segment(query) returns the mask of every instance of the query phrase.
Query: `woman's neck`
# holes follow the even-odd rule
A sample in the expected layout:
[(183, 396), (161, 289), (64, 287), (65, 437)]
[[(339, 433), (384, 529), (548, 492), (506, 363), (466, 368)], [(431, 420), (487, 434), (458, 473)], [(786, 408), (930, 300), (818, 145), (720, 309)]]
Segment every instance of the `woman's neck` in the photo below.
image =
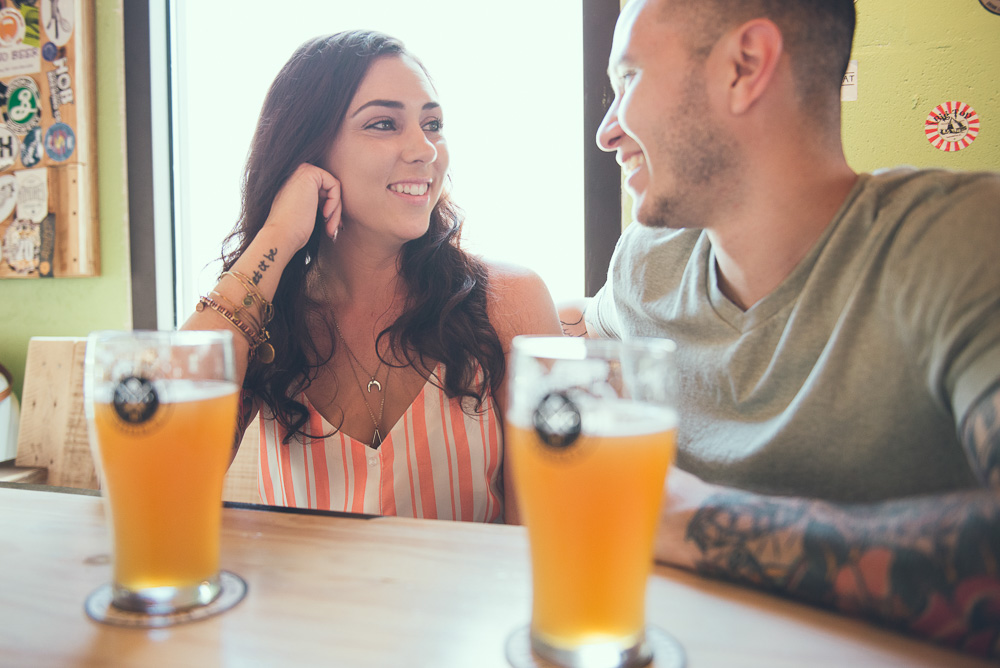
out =
[(405, 291), (398, 267), (402, 248), (391, 249), (367, 247), (357, 243), (353, 239), (342, 236), (334, 243), (325, 239), (320, 245), (315, 276), (316, 284), (315, 298), (329, 305), (341, 320), (368, 321), (383, 327), (394, 321), (405, 300)]

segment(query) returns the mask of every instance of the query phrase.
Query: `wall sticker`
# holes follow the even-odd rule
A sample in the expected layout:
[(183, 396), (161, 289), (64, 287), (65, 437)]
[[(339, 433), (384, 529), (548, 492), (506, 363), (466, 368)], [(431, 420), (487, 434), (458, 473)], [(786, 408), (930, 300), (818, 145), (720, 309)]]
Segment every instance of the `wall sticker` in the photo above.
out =
[(967, 104), (957, 101), (949, 101), (938, 106), (929, 113), (925, 122), (925, 134), (928, 140), (934, 147), (947, 152), (959, 151), (969, 146), (975, 139), (978, 134), (980, 126), (980, 120), (974, 109)]

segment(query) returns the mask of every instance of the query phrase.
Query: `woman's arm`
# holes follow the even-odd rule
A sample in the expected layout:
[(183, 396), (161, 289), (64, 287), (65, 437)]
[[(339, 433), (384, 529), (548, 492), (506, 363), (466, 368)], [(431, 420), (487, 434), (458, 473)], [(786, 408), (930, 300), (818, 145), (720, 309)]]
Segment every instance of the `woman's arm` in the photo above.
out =
[[(326, 221), (327, 233), (331, 234), (340, 224), (341, 205), (339, 183), (331, 174), (313, 165), (303, 164), (296, 169), (276, 196), (264, 225), (243, 253), (213, 289), (212, 301), (232, 315), (236, 306), (242, 306), (247, 297), (255, 292), (269, 302), (273, 300), (282, 273), (293, 256), (305, 245), (313, 231), (318, 210)], [(190, 330), (228, 329), (233, 332), (237, 384), (242, 385), (250, 359), (251, 346), (245, 331), (216, 309), (205, 307), (194, 312), (180, 328)], [(254, 397), (243, 393), (240, 401), (237, 432), (234, 441), (234, 455), (246, 427), (258, 410)], [(252, 331), (262, 322), (261, 305), (255, 301), (247, 308), (254, 309), (250, 317), (235, 313), (236, 318)]]
[[(562, 332), (554, 303), (546, 285), (538, 275), (526, 269), (509, 265), (490, 264), (490, 295), (489, 317), (507, 355), (507, 371), (498, 392), (494, 397), (502, 417), (506, 415), (508, 386), (513, 338), (518, 335), (540, 335), (561, 336)], [(520, 524), (520, 518), (512, 474), (509, 450), (505, 447), (503, 462), (505, 521), (509, 524)]]

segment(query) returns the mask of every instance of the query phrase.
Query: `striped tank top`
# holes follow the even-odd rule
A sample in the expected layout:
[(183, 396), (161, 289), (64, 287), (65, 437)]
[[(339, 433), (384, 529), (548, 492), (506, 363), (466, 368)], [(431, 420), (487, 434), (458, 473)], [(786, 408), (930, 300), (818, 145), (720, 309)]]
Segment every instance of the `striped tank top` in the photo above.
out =
[[(281, 443), (286, 433), (266, 406), (261, 410), (258, 483), (261, 499), (267, 504), (384, 515), (486, 522), (503, 522), (502, 443), (500, 425), (492, 398), (484, 404), (481, 413), (465, 413), (460, 398), (450, 398), (429, 380), (376, 450), (336, 430), (310, 403), (304, 393), (297, 398), (309, 409), (308, 433), (320, 435), (331, 434), (325, 438), (293, 437), (287, 444)], [(444, 370), (440, 364), (431, 378)]]

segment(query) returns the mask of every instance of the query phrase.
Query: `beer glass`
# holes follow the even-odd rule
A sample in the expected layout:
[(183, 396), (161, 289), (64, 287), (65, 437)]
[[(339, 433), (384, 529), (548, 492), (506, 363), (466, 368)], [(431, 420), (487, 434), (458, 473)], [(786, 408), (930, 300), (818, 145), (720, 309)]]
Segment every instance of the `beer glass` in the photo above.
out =
[[(517, 658), (516, 632), (507, 645), (508, 658), (514, 665), (613, 668), (645, 665), (653, 657), (645, 622), (645, 591), (653, 561), (652, 547), (667, 471), (674, 457), (677, 416), (674, 403), (673, 342), (662, 339), (642, 339), (625, 342), (564, 337), (517, 337), (514, 341), (505, 443), (512, 464), (516, 494), (529, 537), (533, 590), (532, 617), (526, 641), (535, 659)], [(669, 664), (657, 654), (657, 666)]]
[(85, 404), (94, 456), (99, 465), (102, 488), (113, 540), (113, 578), (110, 604), (116, 609), (151, 615), (166, 615), (210, 604), (220, 593), (219, 546), (223, 480), (229, 464), (236, 423), (237, 391), (231, 332), (181, 331), (102, 331), (89, 335), (85, 365)]

